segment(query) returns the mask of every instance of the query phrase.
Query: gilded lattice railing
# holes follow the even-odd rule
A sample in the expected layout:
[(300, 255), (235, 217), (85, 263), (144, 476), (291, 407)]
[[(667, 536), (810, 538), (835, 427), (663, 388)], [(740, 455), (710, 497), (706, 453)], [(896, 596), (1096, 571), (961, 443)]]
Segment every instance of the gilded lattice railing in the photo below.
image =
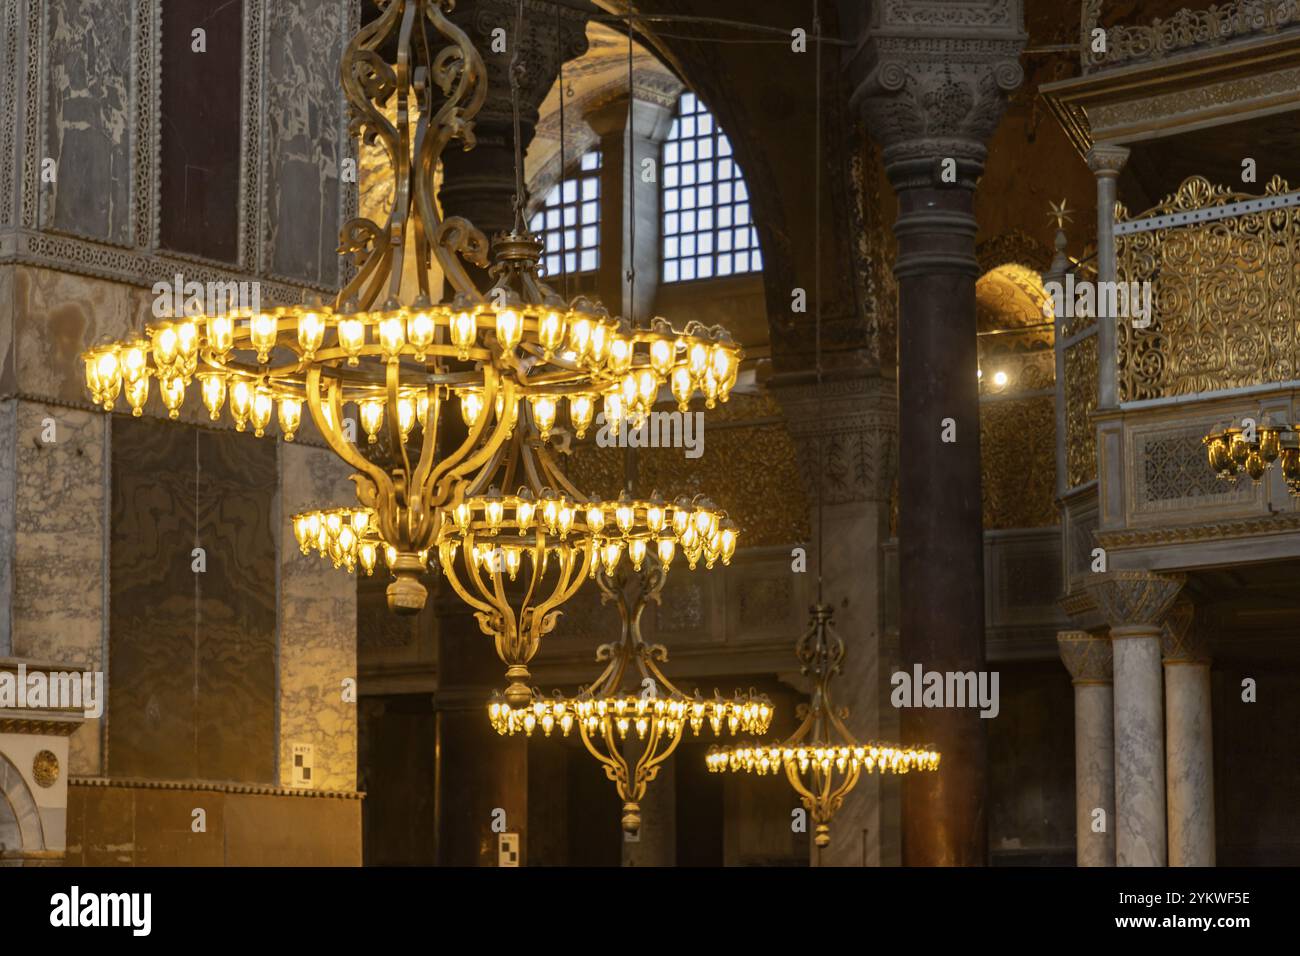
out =
[(1121, 282), (1151, 282), (1153, 314), (1146, 328), (1136, 328), (1131, 320), (1119, 319), (1117, 339), (1117, 383), (1120, 402), (1295, 380), (1300, 373), (1300, 208), (1290, 202), (1219, 217), (1207, 215), (1206, 220), (1123, 233), (1123, 222), (1197, 211), (1207, 212), (1234, 203), (1280, 197), (1291, 191), (1286, 182), (1275, 176), (1268, 184), (1263, 197), (1233, 192), (1192, 176), (1158, 206), (1134, 218), (1117, 206), (1116, 269)]

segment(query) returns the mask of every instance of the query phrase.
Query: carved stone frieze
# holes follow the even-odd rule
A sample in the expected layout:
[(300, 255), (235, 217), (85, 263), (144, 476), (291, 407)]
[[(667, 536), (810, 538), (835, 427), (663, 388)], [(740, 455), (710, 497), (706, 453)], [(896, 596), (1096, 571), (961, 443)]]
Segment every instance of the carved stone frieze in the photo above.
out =
[(821, 479), (827, 505), (861, 501), (888, 502), (897, 467), (898, 424), (894, 381), (866, 374), (825, 377), (820, 388), (805, 376), (798, 382), (775, 380), (769, 386), (783, 409), (797, 452), (805, 487), (811, 499)]

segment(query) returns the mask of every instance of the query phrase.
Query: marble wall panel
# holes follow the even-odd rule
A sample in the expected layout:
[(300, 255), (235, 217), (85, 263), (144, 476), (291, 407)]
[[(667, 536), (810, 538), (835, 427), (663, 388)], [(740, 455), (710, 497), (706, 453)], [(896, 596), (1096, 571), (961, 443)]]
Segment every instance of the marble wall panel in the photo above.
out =
[(281, 562), (279, 688), (280, 728), (280, 786), (292, 786), (292, 744), (311, 743), (314, 749), (313, 783), (316, 789), (355, 790), (357, 763), (357, 715), (355, 691), (350, 700), (344, 700), (343, 681), (357, 678), (357, 580), (315, 554), (301, 555), (292, 532), (291, 515), (304, 509), (353, 503), (355, 497), (349, 468), (329, 451), (288, 443), (280, 443), (282, 482), (279, 533)]
[(268, 159), (265, 208), (266, 268), (276, 275), (315, 283), (334, 284), (338, 280), (339, 164), (344, 148), (338, 74), (345, 38), (347, 4), (340, 2), (319, 3), (314, 0), (273, 0), (268, 4), (266, 152)]
[[(111, 723), (108, 766), (114, 774), (157, 777), (271, 781), (274, 769), (276, 584), (273, 504), (276, 479), (274, 446), (244, 435), (187, 428), (177, 424), (114, 415), (110, 600), (111, 616), (109, 702)], [(198, 575), (191, 569), (195, 544), (205, 550), (206, 570)]]
[[(105, 437), (103, 417), (95, 413), (19, 400), (15, 404), (13, 439), (14, 527), (12, 559), (11, 652), (18, 657), (83, 665), (93, 670), (102, 669), (103, 610), (104, 460)], [(87, 721), (71, 739), (71, 772), (86, 773), (99, 768), (99, 721)]]
[(81, 352), (102, 340), (115, 340), (126, 337), (132, 330), (140, 330), (149, 319), (153, 297), (149, 290), (114, 282), (51, 270), (23, 266), (15, 269), (13, 279), (14, 323), (13, 364), (16, 389), (24, 394), (79, 404), (88, 403)]
[(98, 0), (51, 0), (48, 5), (46, 61), (48, 65), (45, 156), (56, 160), (57, 182), (43, 185), (42, 223), (60, 230), (124, 245), (131, 241), (131, 120), (130, 73), (126, 67), (132, 60), (132, 20), (129, 3)]

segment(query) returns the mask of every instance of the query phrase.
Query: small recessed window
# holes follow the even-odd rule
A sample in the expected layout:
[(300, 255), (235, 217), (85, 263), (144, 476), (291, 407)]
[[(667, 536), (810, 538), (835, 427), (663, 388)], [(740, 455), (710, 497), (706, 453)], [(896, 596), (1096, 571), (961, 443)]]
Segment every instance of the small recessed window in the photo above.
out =
[[(740, 167), (732, 158), (732, 146), (715, 119), (695, 94), (688, 92), (680, 96), (677, 112), (663, 149), (662, 188), (663, 280), (668, 283), (761, 271), (757, 234), (750, 218), (749, 196)], [(742, 256), (732, 250), (747, 250)]]

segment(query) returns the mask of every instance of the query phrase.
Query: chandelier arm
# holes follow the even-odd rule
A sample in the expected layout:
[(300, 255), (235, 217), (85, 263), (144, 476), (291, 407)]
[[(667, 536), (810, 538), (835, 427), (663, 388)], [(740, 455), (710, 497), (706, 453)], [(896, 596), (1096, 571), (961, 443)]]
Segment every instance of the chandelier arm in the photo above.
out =
[(814, 808), (816, 798), (809, 788), (804, 784), (796, 763), (792, 761), (783, 761), (786, 776), (792, 787), (800, 797), (806, 809), (811, 813), (816, 813)]
[(531, 652), (525, 655), (526, 647), (519, 625), (519, 620), (505, 595), (499, 562), (492, 561), (493, 565), (488, 572), (488, 576), (492, 583), (492, 593), (495, 597), (494, 606), (500, 616), (501, 624), (495, 635), (495, 644), (498, 655), (509, 665), (520, 664), (527, 664), (532, 656)]
[(389, 220), (390, 247), (392, 251), (392, 262), (388, 276), (389, 300), (396, 303), (400, 295), (407, 225), (411, 210), (411, 185), (412, 175), (410, 121), (408, 103), (412, 81), (410, 40), (420, 0), (403, 0), (403, 14), (397, 42), (397, 61), (395, 65), (398, 162), (394, 164), (394, 198)]
[[(339, 386), (337, 380), (331, 380), (328, 384), (328, 400), (331, 412), (327, 419), (321, 406), (321, 391), (320, 386), (321, 370), (319, 366), (311, 366), (306, 375), (306, 397), (313, 420), (330, 446), (346, 463), (355, 468), (371, 480), (378, 494), (390, 497), (394, 492), (393, 482), (386, 472), (360, 455), (341, 432), (342, 418), (341, 405), (338, 399)], [(375, 503), (362, 500), (362, 504), (373, 507)], [(386, 533), (391, 533), (391, 529), (381, 529)], [(378, 515), (381, 509), (376, 509)]]
[(543, 445), (537, 448), (537, 456), (546, 472), (553, 482), (579, 502), (586, 501), (586, 496), (572, 483), (558, 466), (548, 448)]
[[(468, 454), (477, 444), (485, 429), (489, 410), (493, 407), (497, 393), (502, 381), (490, 363), (484, 365), (484, 410), (469, 431), (469, 435), (454, 453), (438, 463), (424, 483), (426, 498), (437, 504), (444, 504), (450, 492), (449, 485), (485, 464), (505, 440), (509, 430), (510, 418), (504, 415), (498, 420), (486, 442), (474, 454)], [(511, 407), (516, 398), (513, 383), (505, 378), (503, 393), (503, 410)]]
[(621, 797), (625, 788), (620, 782), (620, 777), (626, 780), (626, 766), (617, 747), (612, 744), (612, 732), (613, 718), (610, 717), (601, 737), (610, 753), (603, 753), (593, 741), (585, 721), (579, 721), (580, 736), (586, 748), (602, 765), (608, 779), (614, 782)]
[(400, 458), (399, 468), (402, 479), (402, 486), (397, 489), (399, 505), (408, 508), (418, 508), (421, 497), (417, 486), (412, 483), (413, 472), (398, 411), (400, 400), (400, 363), (395, 358), (386, 363), (385, 369), (388, 413), (385, 417), (385, 423), (390, 449), (395, 449)]
[[(442, 569), (444, 577), (449, 581), (453, 589), (459, 597), (472, 607), (488, 615), (494, 614), (495, 610), (491, 605), (483, 601), (467, 589), (455, 569), (455, 560), (442, 561)], [(484, 622), (480, 618), (480, 626), (486, 636), (492, 636), (493, 631), (484, 626)]]
[(408, 458), (408, 494), (415, 488), (420, 504), (420, 512), (413, 533), (414, 539), (432, 544), (435, 539), (438, 529), (435, 523), (437, 516), (436, 509), (428, 507), (426, 477), (433, 466), (439, 434), (439, 427), (442, 403), (441, 390), (437, 387), (425, 386), (428, 405), (424, 421), (420, 423), (422, 431), (422, 449), (413, 474), (410, 470)]
[[(433, 119), (434, 135), (426, 141), (420, 168), (432, 170), (435, 157), (440, 156), (452, 138), (463, 138), (467, 150), (474, 145), (473, 120), (485, 101), (487, 93), (486, 72), (480, 55), (465, 33), (442, 13), (444, 0), (426, 4), (427, 15), (434, 28), (453, 44), (440, 51), (433, 63), (435, 78), (449, 97)], [(416, 201), (420, 208), (430, 243), (448, 281), (454, 290), (479, 303), (486, 300), (459, 261), (462, 254), (481, 268), (487, 265), (488, 242), (483, 233), (462, 217), (441, 219), (431, 193), (432, 175), (419, 177), (416, 183)], [(455, 89), (450, 89), (454, 77)]]
[[(371, 250), (366, 256), (356, 275), (336, 296), (334, 306), (336, 311), (341, 312), (348, 308), (348, 303), (356, 301), (358, 308), (365, 309), (372, 304), (382, 286), (391, 256), (387, 232), (369, 219), (359, 218), (347, 222), (341, 232), (339, 253), (362, 253), (369, 245)], [(370, 281), (371, 287), (362, 294), (361, 289)]]

